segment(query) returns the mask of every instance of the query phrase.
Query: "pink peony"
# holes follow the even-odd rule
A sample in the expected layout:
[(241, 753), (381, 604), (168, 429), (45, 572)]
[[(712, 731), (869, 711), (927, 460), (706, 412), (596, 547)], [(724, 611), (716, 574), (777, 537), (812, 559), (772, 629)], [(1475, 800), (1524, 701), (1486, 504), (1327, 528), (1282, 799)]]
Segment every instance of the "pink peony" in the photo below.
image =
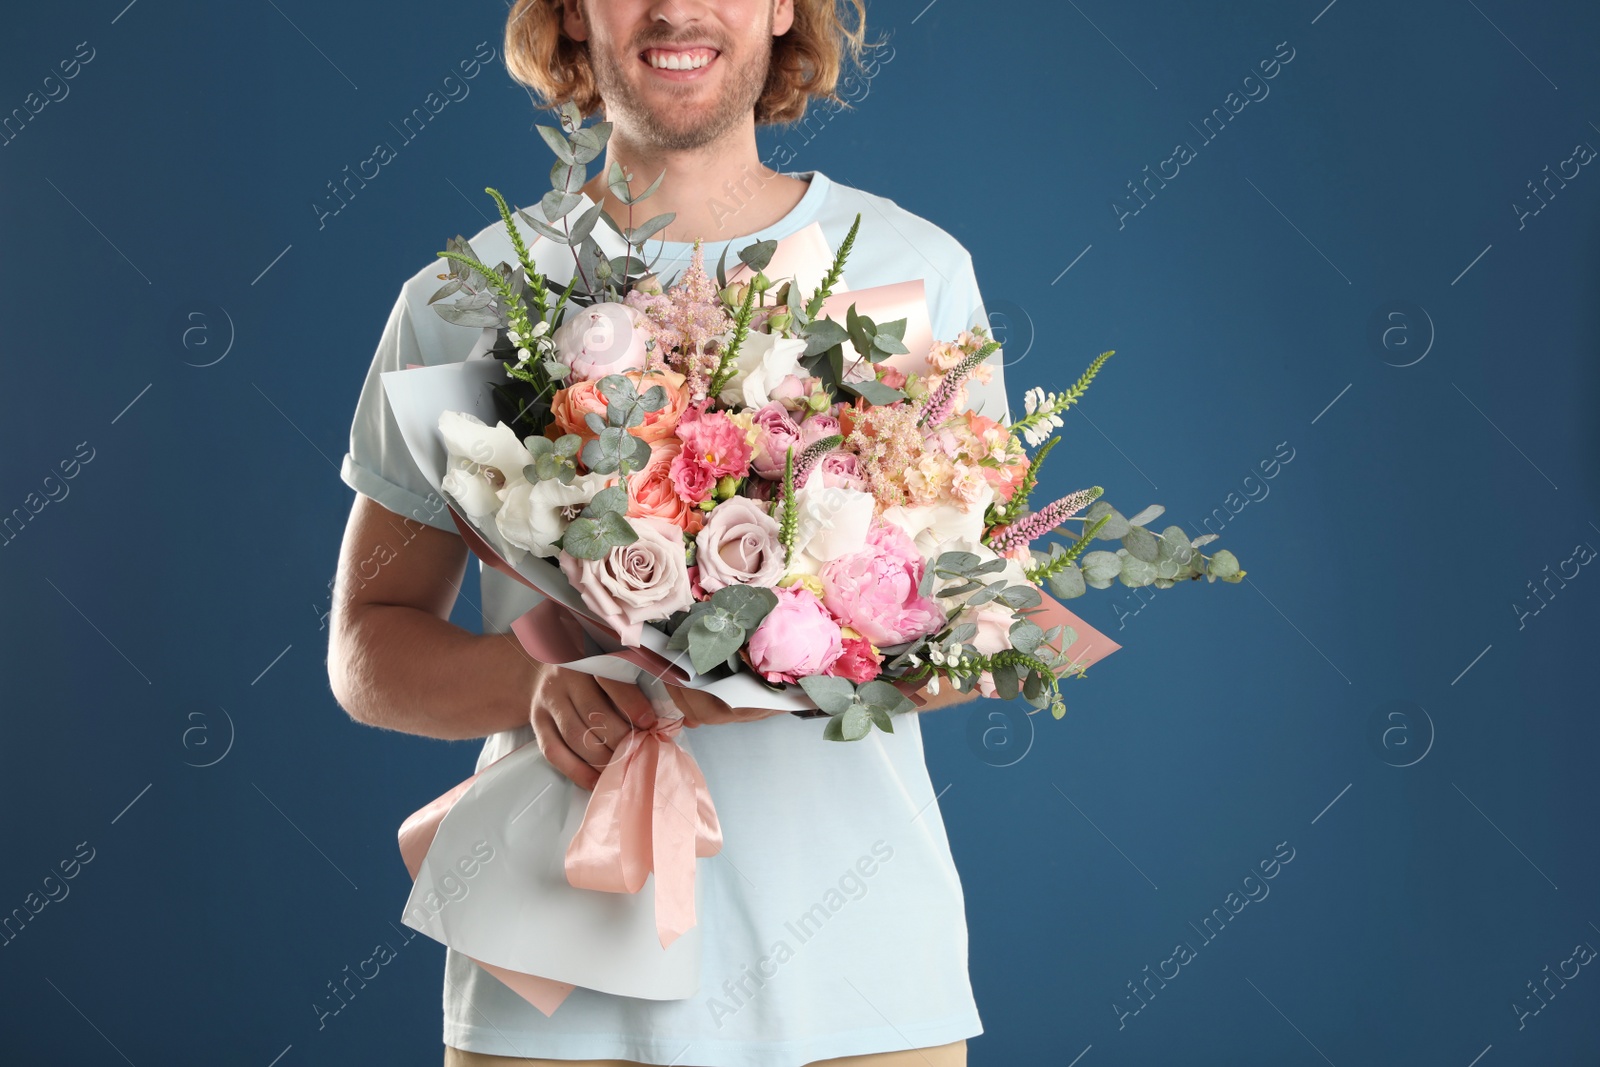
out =
[(753, 459), (753, 466), (757, 474), (769, 479), (782, 480), (788, 449), (794, 446), (797, 458), (800, 451), (801, 431), (782, 404), (771, 402), (754, 413), (754, 425), (757, 431)]
[(843, 638), (843, 652), (826, 673), (859, 684), (876, 679), (881, 672), (883, 658), (865, 637)]
[(718, 412), (706, 412), (698, 408), (690, 408), (679, 423), (675, 432), (684, 444), (684, 449), (706, 466), (715, 477), (728, 476), (743, 478), (748, 474), (752, 451), (745, 432), (725, 414)]
[(936, 601), (919, 595), (918, 588), (926, 565), (909, 536), (896, 525), (877, 520), (868, 533), (866, 546), (859, 552), (834, 559), (823, 567), (824, 601), (836, 617), (878, 646), (892, 646), (937, 632), (944, 626), (947, 617)]
[(638, 536), (634, 543), (613, 548), (599, 560), (580, 560), (563, 551), (558, 559), (563, 573), (591, 611), (616, 632), (624, 645), (638, 646), (643, 623), (666, 618), (693, 605), (681, 528), (666, 520), (645, 515), (628, 519)]
[(748, 650), (751, 666), (770, 682), (792, 683), (803, 677), (827, 672), (843, 653), (843, 643), (839, 625), (812, 592), (801, 585), (773, 589), (778, 598), (778, 604), (763, 620), (749, 639)]
[(646, 362), (646, 344), (649, 338), (641, 311), (623, 304), (605, 302), (569, 310), (564, 322), (553, 335), (557, 361), (571, 369), (572, 381), (590, 381), (610, 374), (642, 369)]

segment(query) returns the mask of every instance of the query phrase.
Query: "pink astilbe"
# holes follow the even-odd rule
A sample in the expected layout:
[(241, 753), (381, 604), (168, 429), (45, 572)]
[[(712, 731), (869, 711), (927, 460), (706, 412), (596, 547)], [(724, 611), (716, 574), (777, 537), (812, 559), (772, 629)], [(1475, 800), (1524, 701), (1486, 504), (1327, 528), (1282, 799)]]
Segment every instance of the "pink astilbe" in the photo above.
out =
[(915, 467), (924, 454), (923, 435), (917, 424), (918, 410), (903, 404), (868, 408), (857, 415), (845, 445), (857, 453), (873, 494), (882, 506), (891, 506), (905, 503), (905, 472)]
[(653, 351), (671, 367), (687, 376), (691, 399), (703, 399), (709, 372), (705, 364), (716, 356), (705, 351), (707, 341), (731, 328), (732, 318), (719, 299), (716, 285), (704, 270), (702, 248), (697, 240), (689, 264), (675, 282), (663, 294), (629, 293), (624, 302), (639, 309), (645, 316), (645, 327), (656, 341)]
[(994, 530), (987, 539), (988, 546), (1000, 554), (1026, 547), (1034, 540), (1049, 532), (1097, 498), (1099, 494), (1092, 489), (1078, 491), (1056, 501), (1036, 512), (1031, 513), (1011, 524)]

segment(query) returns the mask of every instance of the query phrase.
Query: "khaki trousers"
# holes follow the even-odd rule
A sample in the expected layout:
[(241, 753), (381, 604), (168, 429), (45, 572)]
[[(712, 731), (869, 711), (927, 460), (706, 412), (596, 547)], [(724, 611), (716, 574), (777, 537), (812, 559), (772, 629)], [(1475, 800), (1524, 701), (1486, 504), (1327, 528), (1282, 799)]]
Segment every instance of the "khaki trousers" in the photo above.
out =
[[(833, 1058), (813, 1062), (806, 1067), (966, 1067), (967, 1054), (965, 1039), (952, 1043), (933, 1047)], [(444, 1067), (649, 1067), (636, 1061), (616, 1060), (566, 1060), (508, 1057), (470, 1052), (445, 1045)]]

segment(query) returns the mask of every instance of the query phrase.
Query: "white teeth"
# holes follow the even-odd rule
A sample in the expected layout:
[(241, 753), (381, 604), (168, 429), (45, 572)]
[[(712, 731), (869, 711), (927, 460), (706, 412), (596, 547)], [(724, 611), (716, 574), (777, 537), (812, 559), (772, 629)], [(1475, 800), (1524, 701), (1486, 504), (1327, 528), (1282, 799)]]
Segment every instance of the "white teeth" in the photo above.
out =
[(654, 67), (659, 69), (682, 70), (698, 69), (705, 66), (710, 60), (710, 56), (691, 56), (673, 53), (648, 52), (647, 61)]

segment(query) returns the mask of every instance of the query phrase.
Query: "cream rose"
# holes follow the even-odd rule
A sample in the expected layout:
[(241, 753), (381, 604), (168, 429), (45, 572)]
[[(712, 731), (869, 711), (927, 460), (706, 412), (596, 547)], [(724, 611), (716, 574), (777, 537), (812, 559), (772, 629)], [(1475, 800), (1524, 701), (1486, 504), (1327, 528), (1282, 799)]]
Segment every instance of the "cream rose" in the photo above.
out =
[(729, 585), (773, 586), (785, 574), (785, 554), (779, 535), (779, 523), (768, 514), (764, 505), (747, 497), (735, 496), (717, 505), (696, 538), (698, 574), (702, 588), (708, 594)]
[(616, 632), (624, 645), (638, 646), (643, 623), (661, 620), (680, 610), (687, 610), (694, 603), (687, 571), (685, 548), (680, 528), (666, 520), (648, 516), (634, 516), (627, 520), (638, 535), (633, 543), (612, 548), (599, 560), (580, 560), (563, 551), (558, 558), (562, 572), (590, 609)]

